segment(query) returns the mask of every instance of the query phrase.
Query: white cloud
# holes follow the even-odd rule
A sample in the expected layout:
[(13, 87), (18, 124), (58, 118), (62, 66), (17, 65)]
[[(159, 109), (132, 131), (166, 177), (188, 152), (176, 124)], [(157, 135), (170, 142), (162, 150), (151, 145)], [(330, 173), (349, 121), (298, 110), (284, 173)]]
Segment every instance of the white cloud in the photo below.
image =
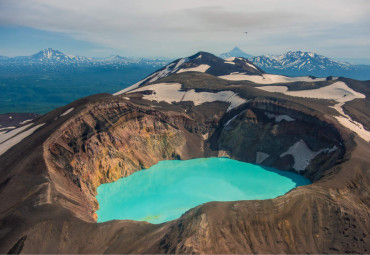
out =
[[(193, 53), (198, 50), (205, 50), (216, 52), (221, 52), (236, 45), (242, 46), (245, 50), (256, 54), (263, 53), (289, 50), (293, 47), (300, 49), (309, 48), (314, 51), (330, 53), (330, 43), (343, 41), (343, 54), (347, 49), (353, 54), (354, 49), (360, 51), (362, 56), (364, 52), (370, 55), (370, 20), (369, 16), (370, 10), (369, 1), (365, 0), (260, 0), (231, 0), (227, 1), (213, 0), (189, 0), (185, 1), (175, 0), (107, 0), (103, 1), (91, 0), (65, 0), (61, 1), (41, 0), (0, 0), (0, 25), (24, 26), (44, 30), (65, 33), (75, 39), (88, 41), (123, 52), (127, 55), (162, 55), (179, 56)], [(354, 41), (348, 45), (348, 37)], [(345, 33), (341, 33), (341, 28), (346, 28)], [(364, 43), (359, 45), (357, 37)], [(244, 30), (249, 32), (246, 37)], [(328, 46), (324, 47), (326, 41)]]

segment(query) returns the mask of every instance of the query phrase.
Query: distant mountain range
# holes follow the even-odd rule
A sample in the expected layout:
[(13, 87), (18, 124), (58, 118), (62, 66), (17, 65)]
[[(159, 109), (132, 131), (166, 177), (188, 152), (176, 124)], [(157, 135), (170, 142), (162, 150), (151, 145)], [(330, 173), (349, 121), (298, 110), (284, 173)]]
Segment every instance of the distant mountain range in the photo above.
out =
[(117, 55), (111, 56), (107, 58), (95, 58), (79, 56), (67, 55), (57, 50), (52, 49), (48, 48), (30, 56), (8, 57), (4, 56), (0, 56), (0, 66), (9, 65), (33, 65), (37, 64), (46, 65), (89, 65), (87, 66), (96, 65), (109, 65), (114, 64), (119, 65), (138, 64), (142, 64), (156, 66), (162, 66), (166, 64), (173, 59), (164, 59), (130, 58), (124, 57)]
[(293, 76), (309, 75), (321, 77), (336, 76), (352, 78), (362, 80), (366, 80), (370, 79), (370, 65), (356, 65), (345, 62), (336, 61), (312, 52), (292, 51), (279, 55), (272, 55), (252, 56), (235, 47), (234, 49), (226, 53), (224, 53), (219, 56), (225, 59), (231, 57), (242, 57), (251, 56), (247, 58), (257, 66), (269, 73)]
[(118, 56), (118, 55), (105, 58), (93, 58), (74, 56), (65, 54), (60, 51), (52, 49), (46, 49), (30, 56), (16, 57), (0, 57), (0, 113), (21, 112), (45, 113), (79, 98), (94, 94), (103, 93), (112, 93), (122, 88), (133, 84), (167, 64), (170, 60), (162, 59), (137, 59)]
[[(357, 65), (346, 62), (340, 62), (312, 52), (292, 51), (279, 55), (271, 55), (253, 56), (243, 51), (239, 48), (235, 47), (231, 51), (221, 54), (220, 57), (226, 59), (233, 57), (240, 57), (248, 60), (263, 70), (268, 73), (292, 76), (302, 76), (309, 75), (319, 77), (337, 76), (351, 78), (361, 80), (370, 80), (370, 65)], [(36, 68), (39, 66), (49, 69), (59, 69), (61, 66), (71, 68), (95, 66), (93, 67), (106, 66), (126, 66), (131, 65), (150, 66), (159, 68), (174, 60), (174, 59), (159, 58), (155, 59), (145, 58), (131, 58), (115, 55), (105, 58), (96, 58), (79, 56), (67, 55), (60, 51), (48, 48), (30, 56), (8, 57), (4, 56), (0, 56), (0, 67), (29, 66)]]

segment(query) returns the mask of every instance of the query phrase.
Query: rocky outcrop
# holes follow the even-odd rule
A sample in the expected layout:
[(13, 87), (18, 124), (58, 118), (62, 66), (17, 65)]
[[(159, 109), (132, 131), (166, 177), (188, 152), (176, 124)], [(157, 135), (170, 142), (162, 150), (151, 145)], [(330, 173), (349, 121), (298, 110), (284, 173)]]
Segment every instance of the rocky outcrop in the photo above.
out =
[[(294, 171), (304, 175), (314, 181), (320, 179), (326, 170), (340, 162), (346, 150), (340, 135), (333, 125), (321, 120), (318, 116), (314, 116), (290, 107), (284, 106), (284, 103), (268, 100), (253, 100), (236, 111), (233, 116), (228, 116), (222, 120), (223, 124), (218, 129), (210, 140), (210, 144), (211, 148), (217, 148), (234, 158), (242, 161), (261, 164), (279, 169)], [(294, 148), (294, 154), (290, 153), (290, 148)]]

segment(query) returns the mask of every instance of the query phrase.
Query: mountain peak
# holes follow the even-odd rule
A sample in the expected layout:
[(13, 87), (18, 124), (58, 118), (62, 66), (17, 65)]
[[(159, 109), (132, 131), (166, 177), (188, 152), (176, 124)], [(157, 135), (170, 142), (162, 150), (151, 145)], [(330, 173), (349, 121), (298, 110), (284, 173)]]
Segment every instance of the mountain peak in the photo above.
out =
[(254, 75), (262, 75), (264, 72), (247, 59), (240, 57), (234, 57), (225, 60), (210, 53), (202, 51), (200, 51), (195, 54), (191, 56), (184, 58), (178, 59), (170, 63), (137, 83), (114, 94), (114, 95), (118, 95), (127, 92), (136, 88), (148, 85), (156, 82), (161, 79), (169, 76), (173, 74), (179, 74), (187, 72), (194, 72), (210, 74), (210, 75), (217, 76), (229, 75), (233, 73), (240, 73)]
[(41, 51), (42, 52), (46, 54), (50, 54), (48, 55), (53, 54), (57, 55), (56, 54), (62, 55), (66, 55), (65, 54), (58, 50), (56, 50), (51, 48), (47, 48)]
[(241, 53), (245, 54), (244, 50), (243, 52), (239, 47), (235, 47), (229, 52)]
[(312, 75), (325, 70), (348, 69), (350, 65), (349, 64), (336, 61), (330, 59), (326, 57), (313, 52), (297, 51), (289, 51), (285, 53), (280, 55), (269, 55), (254, 57), (250, 59), (256, 65), (263, 69), (274, 70), (283, 70), (291, 72), (293, 71), (295, 72), (299, 71), (308, 74)]
[(31, 58), (36, 59), (41, 61), (58, 60), (68, 60), (72, 58), (57, 50), (55, 50), (51, 48), (47, 48), (31, 56)]
[(287, 53), (283, 54), (283, 55), (291, 57), (309, 57), (313, 58), (318, 57), (324, 57), (313, 52), (294, 51), (288, 51)]
[(113, 55), (107, 58), (109, 60), (125, 60), (128, 58), (124, 57), (121, 56), (117, 54), (115, 55)]
[(60, 52), (58, 50), (54, 50), (53, 48), (47, 48), (42, 51), (47, 52)]
[(252, 55), (248, 54), (243, 51), (238, 47), (234, 47), (231, 51), (224, 53), (223, 52), (220, 56), (221, 58), (226, 59), (232, 57), (242, 57), (247, 59), (253, 57)]

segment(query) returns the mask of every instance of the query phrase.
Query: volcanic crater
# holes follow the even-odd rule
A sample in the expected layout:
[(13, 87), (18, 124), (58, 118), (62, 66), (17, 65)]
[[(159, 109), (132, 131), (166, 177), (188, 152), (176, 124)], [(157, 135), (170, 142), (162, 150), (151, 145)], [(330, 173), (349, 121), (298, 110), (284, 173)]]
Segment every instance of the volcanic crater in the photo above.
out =
[[(347, 253), (367, 253), (370, 248), (369, 180), (370, 146), (368, 142), (339, 122), (337, 118), (336, 102), (331, 99), (295, 97), (287, 94), (265, 91), (249, 80), (234, 81), (217, 77), (236, 72), (246, 75), (267, 75), (246, 60), (238, 59), (236, 65), (231, 65), (208, 53), (201, 52), (186, 59), (178, 60), (117, 95), (101, 94), (81, 99), (35, 119), (30, 127), (44, 124), (3, 153), (0, 158), (0, 202), (2, 206), (0, 213), (0, 253), (11, 253)], [(246, 201), (210, 202), (191, 209), (178, 219), (160, 224), (124, 220), (96, 223), (99, 205), (95, 197), (98, 185), (115, 181), (142, 169), (146, 169), (162, 160), (199, 158), (221, 156), (298, 173), (312, 180), (312, 184), (295, 188), (286, 194), (274, 199)], [(335, 83), (332, 79), (316, 81), (307, 78), (289, 83), (289, 90), (297, 91), (325, 87)], [(367, 97), (355, 100), (369, 106), (367, 83), (344, 79), (348, 87)], [(347, 116), (365, 116), (366, 119), (354, 118), (353, 123), (368, 123), (369, 116), (351, 103), (345, 108)], [(168, 88), (175, 83), (181, 84), (181, 88), (168, 97)], [(198, 65), (209, 65), (211, 68), (193, 71)], [(280, 81), (276, 86), (287, 85)]]

